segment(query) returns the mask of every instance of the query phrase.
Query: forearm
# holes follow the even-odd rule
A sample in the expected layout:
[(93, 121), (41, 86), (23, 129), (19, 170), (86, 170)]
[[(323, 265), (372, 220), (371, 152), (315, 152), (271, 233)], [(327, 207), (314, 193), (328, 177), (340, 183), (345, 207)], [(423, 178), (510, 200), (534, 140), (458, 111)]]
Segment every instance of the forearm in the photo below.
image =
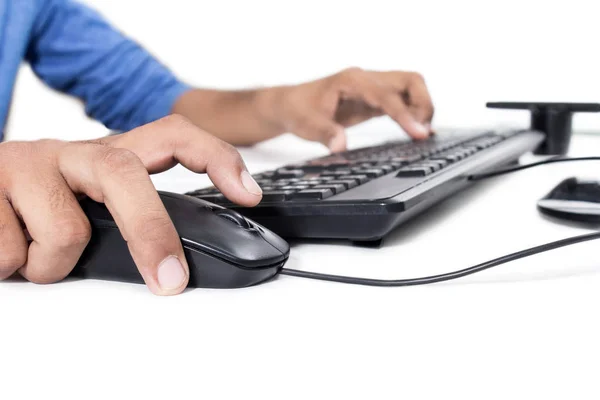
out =
[(282, 88), (270, 88), (266, 89), (235, 91), (224, 91), (204, 89), (194, 89), (185, 93), (176, 101), (172, 111), (189, 119), (196, 125), (230, 144), (244, 146), (252, 145), (279, 135), (285, 132), (285, 127), (280, 124), (275, 117), (278, 100)]

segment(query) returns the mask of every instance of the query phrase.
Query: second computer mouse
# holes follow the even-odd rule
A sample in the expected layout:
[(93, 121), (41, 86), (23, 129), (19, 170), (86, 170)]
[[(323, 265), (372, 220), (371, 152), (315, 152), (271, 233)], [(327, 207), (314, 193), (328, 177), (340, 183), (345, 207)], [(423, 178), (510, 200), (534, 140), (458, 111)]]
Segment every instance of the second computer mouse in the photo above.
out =
[[(188, 196), (165, 192), (158, 192), (180, 236), (190, 271), (189, 287), (208, 288), (238, 288), (259, 284), (274, 277), (280, 272), (288, 258), (290, 249), (288, 243), (278, 236), (264, 227), (242, 216), (236, 212), (214, 204)], [(104, 205), (85, 197), (80, 203), (92, 226), (92, 238), (72, 274), (78, 277), (139, 283), (144, 282), (112, 217)]]
[(548, 194), (538, 201), (538, 210), (544, 214), (555, 218), (582, 223), (595, 224), (600, 224), (600, 182), (596, 180), (589, 180), (573, 177), (564, 180), (551, 190)]

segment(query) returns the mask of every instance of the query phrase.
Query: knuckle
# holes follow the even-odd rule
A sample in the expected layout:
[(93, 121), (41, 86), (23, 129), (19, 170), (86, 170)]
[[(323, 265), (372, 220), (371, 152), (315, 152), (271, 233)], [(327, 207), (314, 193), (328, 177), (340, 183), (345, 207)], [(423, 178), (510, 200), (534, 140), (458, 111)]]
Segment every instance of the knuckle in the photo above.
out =
[(32, 143), (20, 142), (6, 142), (1, 144), (0, 143), (0, 148), (2, 155), (3, 160), (11, 160), (11, 163), (8, 163), (8, 165), (12, 164), (12, 160), (26, 159), (30, 159), (32, 156), (34, 146)]
[(79, 247), (85, 247), (91, 238), (92, 233), (89, 221), (84, 218), (70, 218), (54, 224), (55, 228), (49, 234), (49, 238), (53, 247), (60, 249)]
[(38, 159), (48, 156), (50, 150), (56, 150), (59, 146), (64, 145), (64, 142), (52, 139), (43, 139), (41, 140), (25, 142), (27, 141), (19, 141), (5, 142), (0, 144), (0, 152), (2, 155), (3, 160), (10, 160), (9, 165), (16, 163), (21, 165), (24, 161), (29, 162), (33, 159)]
[(346, 83), (347, 84), (352, 84), (360, 80), (364, 73), (364, 70), (358, 67), (350, 67), (340, 72), (339, 76), (342, 82)]
[(349, 76), (355, 76), (364, 72), (360, 67), (353, 66), (345, 69), (341, 72), (342, 75)]
[(121, 173), (132, 169), (143, 168), (143, 164), (136, 154), (126, 149), (118, 148), (112, 148), (108, 147), (99, 149), (99, 165), (106, 170), (113, 173)]
[(240, 154), (236, 148), (230, 144), (219, 140), (218, 145), (218, 150), (221, 155), (229, 158), (234, 160), (235, 161), (241, 161), (241, 158), (242, 159)]
[(187, 126), (192, 125), (192, 122), (187, 118), (179, 114), (171, 114), (159, 120), (159, 122), (163, 123), (170, 126)]
[(424, 77), (421, 73), (417, 72), (410, 72), (408, 73), (410, 81), (414, 81), (419, 83), (423, 83), (425, 82), (425, 78)]

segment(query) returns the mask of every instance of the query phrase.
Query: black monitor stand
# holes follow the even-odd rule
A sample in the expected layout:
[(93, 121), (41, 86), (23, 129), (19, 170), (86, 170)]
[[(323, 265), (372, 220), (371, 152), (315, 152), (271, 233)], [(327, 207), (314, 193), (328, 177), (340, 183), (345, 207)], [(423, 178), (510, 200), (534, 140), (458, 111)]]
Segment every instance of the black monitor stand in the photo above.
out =
[(531, 124), (530, 129), (542, 132), (546, 135), (546, 139), (534, 153), (541, 155), (564, 155), (568, 152), (572, 130), (572, 115), (576, 112), (600, 112), (600, 104), (594, 103), (561, 103), (539, 102), (489, 102), (486, 107), (490, 108), (528, 110), (531, 112)]

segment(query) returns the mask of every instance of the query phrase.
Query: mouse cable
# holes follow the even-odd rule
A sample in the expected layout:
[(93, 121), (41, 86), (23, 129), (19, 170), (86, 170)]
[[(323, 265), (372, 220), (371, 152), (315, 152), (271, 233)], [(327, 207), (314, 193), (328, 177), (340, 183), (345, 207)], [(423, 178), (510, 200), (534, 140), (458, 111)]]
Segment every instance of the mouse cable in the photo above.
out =
[(417, 278), (390, 280), (363, 278), (334, 275), (283, 268), (280, 274), (291, 276), (319, 280), (342, 283), (371, 286), (388, 287), (414, 286), (442, 282), (464, 277), (499, 265), (544, 252), (571, 245), (591, 240), (600, 239), (600, 231), (588, 234), (580, 235), (548, 243), (523, 250), (507, 255), (467, 268), (448, 273)]
[[(589, 233), (544, 244), (510, 254), (464, 269), (448, 273), (425, 277), (395, 280), (389, 280), (362, 278), (327, 274), (283, 268), (280, 274), (291, 276), (326, 281), (350, 284), (384, 287), (391, 287), (412, 286), (428, 284), (451, 280), (463, 277), (506, 263), (544, 252), (571, 245), (600, 238), (600, 232)], [(561, 162), (600, 160), (600, 157), (580, 157), (570, 158), (554, 157), (542, 161), (505, 168), (485, 173), (470, 175), (467, 179), (475, 181), (493, 177), (542, 165)]]
[(600, 160), (600, 157), (594, 156), (585, 157), (581, 157), (565, 158), (559, 156), (536, 162), (504, 168), (497, 170), (479, 174), (475, 174), (468, 176), (468, 180), (475, 181), (493, 177), (534, 167), (547, 164), (564, 162), (581, 161), (596, 161)]

